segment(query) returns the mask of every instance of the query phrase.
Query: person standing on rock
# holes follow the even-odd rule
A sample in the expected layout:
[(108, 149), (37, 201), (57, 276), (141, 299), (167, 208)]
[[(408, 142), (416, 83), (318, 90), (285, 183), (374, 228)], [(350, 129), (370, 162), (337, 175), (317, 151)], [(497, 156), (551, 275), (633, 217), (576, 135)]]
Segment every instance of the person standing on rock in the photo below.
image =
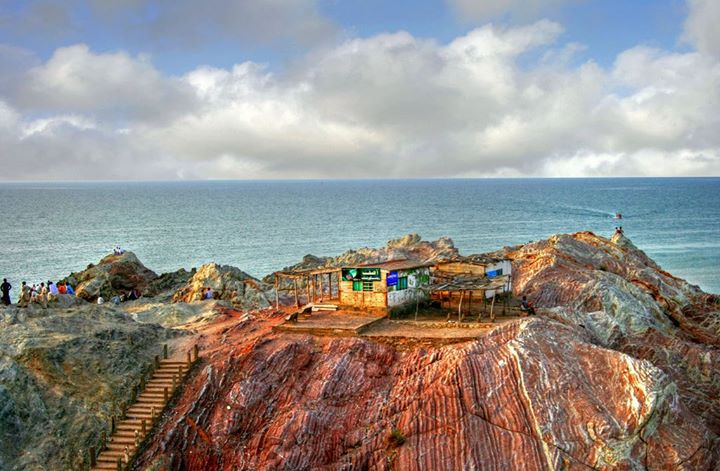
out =
[(4, 277), (3, 282), (0, 286), (0, 291), (2, 291), (2, 303), (7, 306), (11, 304), (10, 295), (10, 291), (12, 288), (11, 284), (8, 282), (6, 278), (5, 279)]
[(30, 301), (31, 297), (31, 289), (24, 280), (21, 285), (21, 289), (20, 296), (18, 302), (18, 307), (27, 307)]
[(48, 302), (49, 292), (44, 282), (41, 282), (39, 292), (38, 299), (40, 303), (43, 308), (47, 308), (48, 304), (47, 305)]

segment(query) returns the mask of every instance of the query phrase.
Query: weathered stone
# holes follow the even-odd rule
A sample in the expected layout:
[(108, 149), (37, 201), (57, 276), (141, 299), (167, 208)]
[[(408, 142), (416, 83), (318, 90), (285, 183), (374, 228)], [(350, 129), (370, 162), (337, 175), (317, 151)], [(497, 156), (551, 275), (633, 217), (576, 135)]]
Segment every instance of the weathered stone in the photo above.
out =
[(97, 445), (102, 430), (108, 430), (111, 415), (119, 413), (117, 407), (127, 400), (141, 373), (161, 347), (175, 333), (155, 325), (139, 324), (126, 315), (110, 308), (86, 303), (71, 309), (11, 308), (0, 310), (0, 469), (15, 470), (83, 469), (82, 460), (87, 457), (87, 447)]
[[(404, 470), (513, 469), (712, 469), (719, 464), (716, 436), (682, 404), (673, 381), (649, 362), (591, 344), (583, 334), (549, 320), (531, 319), (504, 325), (478, 341), (432, 349), (418, 348), (405, 352), (368, 340), (269, 335), (242, 339), (247, 332), (211, 345), (214, 352), (200, 376), (186, 387), (175, 410), (140, 459), (136, 469), (161, 461), (169, 469), (400, 469)], [(386, 438), (395, 431), (404, 438), (404, 444), (391, 446)]]
[(269, 285), (265, 286), (258, 280), (237, 268), (211, 263), (201, 266), (188, 282), (176, 292), (173, 298), (173, 302), (190, 302), (202, 300), (205, 288), (211, 288), (214, 293), (214, 299), (230, 301), (235, 307), (246, 309), (255, 309), (269, 307), (269, 302), (264, 291), (270, 289)]
[(77, 296), (91, 302), (95, 301), (100, 296), (107, 300), (123, 291), (128, 292), (136, 288), (142, 294), (149, 283), (158, 276), (142, 264), (132, 252), (126, 252), (121, 255), (109, 255), (105, 257), (96, 265), (89, 265), (87, 269), (81, 272), (70, 274), (64, 281), (70, 282), (74, 287)]

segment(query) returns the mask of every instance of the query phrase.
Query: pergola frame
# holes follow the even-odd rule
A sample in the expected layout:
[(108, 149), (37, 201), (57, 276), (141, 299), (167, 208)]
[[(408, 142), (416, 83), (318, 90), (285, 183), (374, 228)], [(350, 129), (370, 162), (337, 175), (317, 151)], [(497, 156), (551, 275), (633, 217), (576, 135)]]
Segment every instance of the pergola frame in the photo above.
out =
[[(491, 278), (476, 275), (435, 270), (432, 275), (440, 283), (433, 283), (428, 289), (429, 293), (447, 293), (448, 302), (452, 303), (453, 295), (459, 293), (460, 297), (458, 305), (458, 323), (464, 319), (463, 306), (463, 301), (466, 295), (468, 299), (467, 310), (469, 316), (472, 312), (472, 298), (474, 292), (482, 291), (482, 310), (478, 313), (477, 321), (481, 320), (482, 314), (488, 312), (487, 291), (495, 291), (500, 290), (505, 294), (509, 292), (512, 286), (511, 276), (507, 275)], [(494, 306), (497, 293), (494, 294), (490, 303), (489, 314), (491, 322), (495, 322)], [(502, 315), (506, 313), (508, 302), (508, 296), (504, 295), (502, 306)], [(446, 319), (450, 320), (450, 310)]]
[[(338, 298), (339, 296), (340, 268), (332, 267), (321, 268), (308, 270), (288, 271), (279, 271), (274, 273), (275, 303), (277, 309), (279, 309), (280, 301), (280, 292), (293, 292), (294, 296), (295, 306), (300, 307), (300, 290), (304, 285), (306, 293), (307, 304), (316, 302), (319, 298), (320, 302), (337, 298), (333, 297), (333, 289), (337, 287)], [(283, 280), (292, 280), (292, 286), (288, 287), (283, 287)], [(336, 277), (335, 287), (333, 286), (333, 273)], [(327, 274), (327, 283), (323, 282)]]

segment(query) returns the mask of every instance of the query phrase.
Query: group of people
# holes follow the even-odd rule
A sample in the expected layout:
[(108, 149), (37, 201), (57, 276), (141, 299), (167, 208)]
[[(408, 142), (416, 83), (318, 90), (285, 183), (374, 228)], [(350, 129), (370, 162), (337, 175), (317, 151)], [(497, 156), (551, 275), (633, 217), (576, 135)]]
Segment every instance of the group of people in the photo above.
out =
[[(122, 291), (118, 294), (112, 297), (110, 301), (113, 305), (118, 305), (123, 302), (135, 300), (139, 299), (142, 296), (138, 289), (134, 288), (128, 292)], [(104, 304), (105, 300), (99, 295), (97, 302), (99, 304)]]
[[(56, 299), (61, 294), (75, 295), (75, 293), (71, 284), (67, 282), (52, 283), (52, 281), (42, 282), (38, 285), (34, 284), (30, 285), (23, 281), (21, 285), (18, 302), (18, 307), (26, 307), (31, 303), (38, 303), (47, 308), (47, 303)], [(11, 305), (10, 293), (12, 286), (4, 277), (3, 282), (0, 286), (0, 291), (2, 291), (2, 304), (7, 305)]]

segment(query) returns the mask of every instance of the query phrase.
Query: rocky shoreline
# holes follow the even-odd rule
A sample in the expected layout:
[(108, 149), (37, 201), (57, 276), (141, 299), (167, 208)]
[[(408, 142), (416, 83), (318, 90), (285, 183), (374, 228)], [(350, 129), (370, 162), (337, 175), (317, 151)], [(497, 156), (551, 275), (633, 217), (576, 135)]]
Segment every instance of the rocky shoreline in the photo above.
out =
[[(489, 469), (719, 469), (720, 458), (720, 299), (666, 272), (623, 236), (608, 239), (583, 232), (553, 236), (546, 240), (497, 251), (513, 262), (515, 295), (527, 294), (541, 310), (541, 317), (506, 323), (479, 340), (452, 345), (404, 347), (357, 338), (337, 339), (273, 332), (285, 314), (272, 309), (275, 296), (271, 278), (255, 279), (238, 268), (213, 264), (158, 276), (131, 253), (110, 256), (65, 278), (76, 287), (77, 298), (62, 295), (47, 307), (0, 307), (0, 469), (82, 469), (88, 446), (95, 441), (145, 365), (167, 343), (171, 349), (190, 338), (200, 343), (206, 357), (134, 464), (133, 469), (468, 469)], [(378, 249), (362, 248), (334, 257), (307, 256), (287, 271), (404, 258), (426, 261), (462, 257), (448, 237), (430, 243), (410, 234)], [(144, 295), (138, 300), (99, 306), (95, 300), (135, 289)], [(205, 287), (213, 288), (214, 300), (201, 300)]]

